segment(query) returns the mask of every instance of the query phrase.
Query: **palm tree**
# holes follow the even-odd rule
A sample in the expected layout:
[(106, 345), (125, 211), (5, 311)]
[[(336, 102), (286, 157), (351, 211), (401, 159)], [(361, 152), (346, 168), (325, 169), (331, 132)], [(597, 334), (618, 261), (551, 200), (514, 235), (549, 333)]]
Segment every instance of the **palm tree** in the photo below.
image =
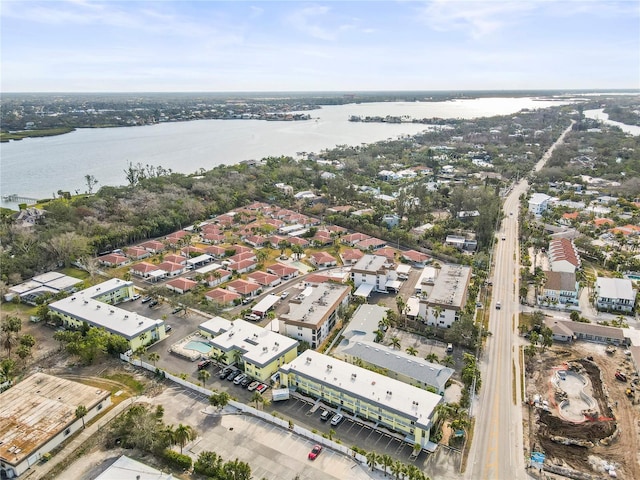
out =
[(426, 360), (433, 363), (439, 363), (439, 359), (438, 355), (434, 352), (432, 352), (425, 357), (425, 361)]
[(156, 352), (150, 352), (152, 353), (148, 353), (147, 356), (148, 360), (152, 362), (155, 368), (156, 364), (156, 363), (160, 358), (159, 354)]
[(403, 472), (403, 468), (404, 466), (400, 460), (396, 460), (391, 466), (391, 472), (396, 480), (399, 480), (401, 475)]
[(219, 411), (220, 410), (225, 407), (228, 403), (230, 399), (230, 395), (226, 392), (216, 392), (212, 394), (209, 398), (209, 403), (213, 406), (217, 407)]
[(334, 435), (336, 434), (336, 431), (332, 429), (330, 429), (328, 433), (328, 436), (329, 440), (332, 440)]
[(387, 469), (392, 466), (394, 462), (391, 456), (387, 454), (383, 454), (380, 459), (382, 464), (385, 476), (386, 478), (387, 474)]
[(82, 419), (83, 429), (85, 428), (84, 417), (88, 412), (88, 411), (87, 407), (83, 405), (79, 405), (76, 409), (75, 414), (76, 418), (80, 418)]
[(201, 382), (202, 380), (203, 387), (206, 387), (206, 382), (211, 376), (210, 372), (205, 369), (199, 370), (198, 377), (198, 378)]
[(225, 362), (226, 360), (226, 355), (224, 352), (220, 351), (221, 352), (216, 352), (212, 353), (212, 356), (217, 365), (219, 366)]
[(7, 354), (10, 359), (11, 353), (11, 349), (18, 341), (17, 333), (21, 331), (22, 326), (22, 322), (20, 318), (15, 316), (7, 316), (2, 322), (0, 326), (0, 330), (4, 338), (3, 345), (7, 351)]
[(370, 452), (366, 454), (367, 464), (370, 468), (373, 471), (379, 459), (379, 457), (377, 453), (373, 451)]
[(250, 403), (253, 402), (255, 403), (255, 408), (258, 409), (258, 405), (261, 403), (265, 404), (265, 400), (264, 398), (259, 392), (255, 391), (254, 391), (253, 395), (250, 400)]
[(392, 337), (390, 340), (392, 347), (395, 348), (400, 349), (401, 347), (400, 339), (397, 337)]
[(453, 368), (455, 365), (455, 361), (452, 355), (447, 355), (443, 358), (442, 363), (443, 365)]
[(197, 433), (191, 426), (187, 425), (179, 424), (175, 430), (173, 435), (175, 443), (180, 446), (180, 453), (182, 454), (184, 446), (190, 441), (196, 439)]
[(0, 361), (0, 378), (4, 382), (11, 382), (14, 376), (16, 366), (16, 362), (13, 359), (7, 358)]
[(416, 356), (418, 352), (417, 349), (412, 346), (410, 346), (406, 348), (406, 353), (412, 356)]

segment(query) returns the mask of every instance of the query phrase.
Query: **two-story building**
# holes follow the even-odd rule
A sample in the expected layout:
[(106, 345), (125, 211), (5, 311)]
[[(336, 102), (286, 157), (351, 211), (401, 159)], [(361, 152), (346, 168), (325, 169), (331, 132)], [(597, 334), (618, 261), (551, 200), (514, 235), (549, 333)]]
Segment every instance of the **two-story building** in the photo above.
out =
[(548, 195), (541, 193), (535, 193), (529, 198), (528, 206), (529, 212), (536, 216), (540, 216), (548, 208), (549, 202), (552, 198)]
[(308, 350), (291, 362), (279, 368), (281, 386), (320, 400), (334, 407), (339, 411), (380, 425), (405, 435), (405, 440), (412, 445), (418, 444), (425, 448), (429, 442), (430, 430), (436, 420), (436, 408), (443, 400), (441, 396), (361, 367), (346, 362), (311, 350)]
[(538, 303), (557, 305), (577, 305), (579, 302), (578, 298), (579, 294), (579, 285), (575, 273), (569, 272), (564, 272), (544, 271), (546, 280), (542, 292), (538, 297)]
[(160, 319), (156, 320), (120, 308), (115, 305), (130, 299), (134, 294), (134, 282), (117, 279), (111, 279), (105, 282), (75, 293), (61, 300), (51, 303), (49, 307), (51, 314), (61, 319), (65, 327), (79, 329), (85, 323), (92, 327), (102, 328), (111, 333), (121, 336), (128, 341), (130, 348), (134, 351), (141, 347), (162, 339), (166, 336), (164, 321)]
[(633, 285), (630, 279), (611, 278), (599, 277), (596, 280), (596, 301), (597, 309), (601, 311), (607, 311), (628, 313), (632, 313), (634, 310), (637, 291), (633, 289)]
[(256, 379), (267, 383), (272, 375), (277, 372), (279, 367), (295, 359), (297, 355), (297, 348), (300, 343), (296, 340), (240, 319), (230, 321), (220, 317), (215, 317), (199, 325), (199, 331), (208, 341), (211, 346), (210, 357), (224, 356), (224, 364), (235, 364), (243, 369), (246, 374)]

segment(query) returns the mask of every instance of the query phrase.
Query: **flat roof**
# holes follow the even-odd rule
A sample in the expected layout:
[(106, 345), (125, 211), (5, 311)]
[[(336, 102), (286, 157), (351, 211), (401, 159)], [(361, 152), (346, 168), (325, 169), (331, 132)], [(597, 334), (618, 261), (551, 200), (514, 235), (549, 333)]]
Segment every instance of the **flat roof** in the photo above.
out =
[(55, 279), (46, 283), (46, 286), (58, 290), (65, 290), (83, 282), (82, 280), (72, 277), (64, 275), (64, 276)]
[(260, 312), (265, 313), (271, 308), (280, 300), (280, 296), (269, 294), (263, 298), (260, 302), (251, 308), (252, 311), (256, 311)]
[(203, 267), (196, 269), (195, 272), (203, 275), (216, 270), (222, 268), (222, 265), (217, 263), (211, 263)]
[(123, 455), (93, 480), (125, 480), (129, 479), (134, 480), (173, 480), (176, 478), (170, 473), (165, 473), (161, 471)]
[(52, 303), (48, 306), (53, 311), (70, 316), (81, 321), (85, 321), (90, 325), (103, 328), (108, 331), (125, 337), (130, 340), (144, 332), (152, 329), (159, 325), (165, 324), (163, 320), (155, 320), (136, 313), (127, 311), (116, 306), (105, 303), (94, 298), (119, 289), (123, 287), (133, 286), (133, 282), (116, 279), (111, 279), (105, 282), (75, 293), (61, 300)]
[(598, 277), (596, 280), (596, 288), (599, 297), (605, 298), (620, 299), (635, 300), (635, 292), (633, 289), (632, 281), (629, 279)]
[(0, 458), (13, 465), (17, 465), (76, 420), (75, 411), (80, 404), (90, 410), (110, 395), (109, 391), (42, 373), (35, 373), (0, 394)]
[(353, 296), (355, 296), (368, 297), (374, 289), (376, 285), (366, 283), (362, 283), (357, 289)]
[(36, 281), (37, 282), (45, 284), (65, 276), (65, 274), (59, 272), (51, 271), (33, 277), (32, 280)]
[(311, 350), (307, 350), (298, 357), (288, 364), (281, 367), (280, 371), (286, 374), (293, 373), (309, 379), (321, 385), (344, 392), (350, 396), (370, 404), (378, 405), (385, 410), (396, 413), (414, 421), (420, 427), (426, 429), (430, 428), (433, 414), (436, 406), (443, 401), (441, 396), (385, 376), (375, 372)]
[(374, 332), (379, 329), (379, 322), (386, 317), (389, 308), (377, 305), (361, 304), (357, 309), (343, 332), (344, 338), (350, 341), (357, 340), (373, 341), (376, 338)]
[(381, 344), (365, 341), (357, 341), (350, 344), (345, 348), (341, 350), (341, 353), (359, 358), (366, 362), (386, 369), (435, 387), (440, 391), (444, 391), (446, 383), (453, 374), (455, 370), (445, 366), (429, 362), (419, 357), (410, 355), (404, 352), (397, 350), (393, 350)]
[(229, 330), (231, 322), (225, 318), (218, 316), (216, 316), (200, 324), (198, 328), (214, 336), (216, 336), (225, 331)]
[(292, 349), (297, 347), (298, 341), (241, 319), (237, 319), (229, 323), (228, 329), (214, 337), (209, 341), (213, 346), (220, 349), (225, 352), (237, 350), (241, 351), (244, 359), (257, 366), (262, 367), (270, 363), (275, 359)]
[(471, 275), (471, 267), (462, 265), (443, 264), (435, 280), (433, 289), (427, 297), (427, 303), (441, 305), (446, 308), (451, 307), (462, 308), (465, 302), (467, 294), (467, 288)]
[(212, 261), (214, 257), (208, 254), (202, 254), (198, 256), (193, 258), (187, 259), (187, 264), (192, 265), (203, 262), (207, 262)]
[(295, 303), (293, 298), (289, 303), (289, 312), (284, 314), (280, 315), (280, 319), (289, 322), (303, 322), (309, 326), (320, 324), (335, 308), (345, 297), (350, 291), (351, 287), (348, 285), (340, 285), (332, 282), (329, 282), (307, 287), (300, 296), (300, 303)]
[(361, 272), (369, 272), (373, 273), (377, 272), (383, 268), (387, 261), (386, 257), (376, 255), (366, 254), (352, 266), (352, 271)]

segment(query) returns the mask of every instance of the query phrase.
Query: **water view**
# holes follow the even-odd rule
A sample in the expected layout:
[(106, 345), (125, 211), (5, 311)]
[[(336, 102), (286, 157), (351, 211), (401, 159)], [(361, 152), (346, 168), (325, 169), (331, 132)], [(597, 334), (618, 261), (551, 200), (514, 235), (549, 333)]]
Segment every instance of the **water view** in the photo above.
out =
[[(4, 194), (17, 194), (24, 197), (39, 198), (52, 196), (59, 190), (83, 192), (87, 189), (84, 177), (88, 174), (93, 175), (99, 182), (96, 189), (106, 185), (121, 185), (126, 183), (124, 171), (129, 162), (162, 166), (174, 171), (188, 174), (220, 165), (237, 163), (244, 160), (283, 155), (295, 156), (299, 152), (317, 152), (340, 145), (359, 145), (418, 133), (429, 127), (424, 125), (407, 123), (397, 124), (348, 122), (349, 116), (407, 116), (411, 118), (457, 118), (468, 119), (514, 113), (523, 109), (536, 109), (563, 104), (559, 101), (528, 98), (481, 98), (476, 99), (426, 103), (421, 102), (370, 103), (327, 106), (311, 112), (312, 120), (293, 122), (268, 122), (256, 120), (206, 120), (160, 124), (151, 126), (102, 129), (83, 129), (57, 137), (34, 138), (0, 144), (1, 164), (0, 191)], [(16, 208), (16, 203), (2, 202), (3, 207)]]

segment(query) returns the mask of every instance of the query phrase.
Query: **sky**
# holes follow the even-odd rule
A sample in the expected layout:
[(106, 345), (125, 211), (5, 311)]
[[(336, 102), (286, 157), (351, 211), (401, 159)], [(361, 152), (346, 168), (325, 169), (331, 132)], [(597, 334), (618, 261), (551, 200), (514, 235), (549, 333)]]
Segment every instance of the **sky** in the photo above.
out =
[(383, 1), (103, 1), (81, 0), (58, 1), (4, 0), (0, 1), (0, 92), (234, 92), (436, 90), (626, 89), (640, 89), (640, 3), (636, 0), (612, 1), (601, 0)]

